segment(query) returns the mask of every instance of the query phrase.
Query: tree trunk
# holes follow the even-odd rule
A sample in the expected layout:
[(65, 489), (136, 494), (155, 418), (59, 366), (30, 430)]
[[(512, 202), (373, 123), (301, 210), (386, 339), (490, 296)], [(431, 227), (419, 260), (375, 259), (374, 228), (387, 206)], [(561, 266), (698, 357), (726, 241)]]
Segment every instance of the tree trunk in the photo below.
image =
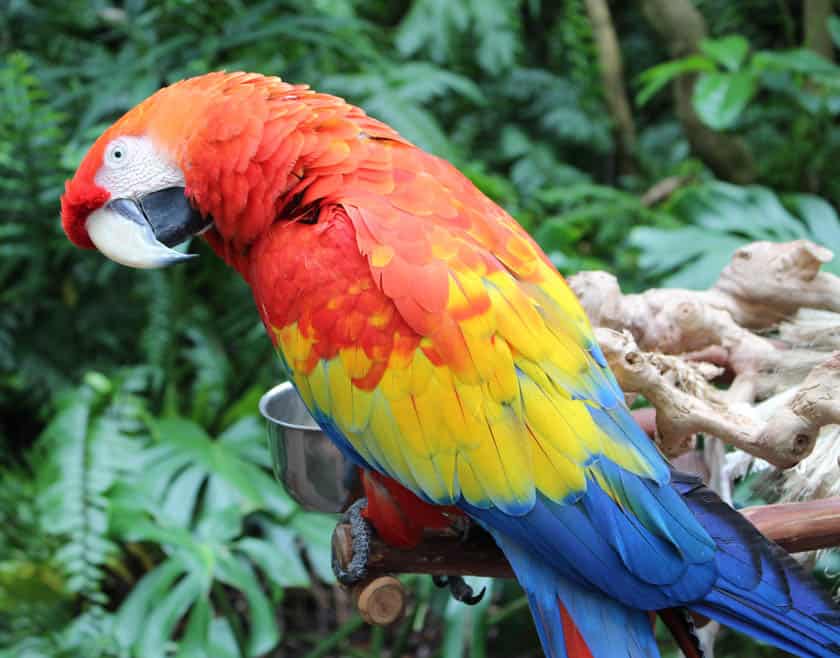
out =
[[(702, 122), (695, 112), (692, 103), (695, 76), (687, 75), (678, 78), (673, 85), (677, 115), (693, 150), (720, 178), (740, 184), (752, 183), (756, 176), (755, 165), (746, 144), (738, 137), (717, 132)], [(643, 13), (659, 35), (666, 43), (672, 57), (678, 58), (697, 52), (700, 41), (708, 36), (705, 21), (690, 0), (642, 0)]]
[(626, 95), (621, 52), (606, 0), (586, 0), (585, 4), (592, 26), (598, 53), (599, 65), (605, 98), (614, 123), (617, 138), (619, 168), (622, 174), (632, 173), (637, 170), (635, 159), (636, 133), (632, 112)]
[(832, 14), (832, 0), (805, 0), (803, 12), (804, 13), (805, 47), (810, 49), (827, 59), (833, 61), (833, 44), (827, 28), (828, 19)]

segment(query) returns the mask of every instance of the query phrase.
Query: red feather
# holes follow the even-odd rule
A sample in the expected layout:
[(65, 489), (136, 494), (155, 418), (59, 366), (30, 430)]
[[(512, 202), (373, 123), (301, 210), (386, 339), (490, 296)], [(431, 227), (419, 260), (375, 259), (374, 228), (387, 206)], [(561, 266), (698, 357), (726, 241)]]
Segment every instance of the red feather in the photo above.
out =
[(557, 603), (561, 614), (563, 633), (567, 651), (568, 658), (593, 658), (592, 653), (583, 638), (579, 630), (562, 602), (558, 599)]

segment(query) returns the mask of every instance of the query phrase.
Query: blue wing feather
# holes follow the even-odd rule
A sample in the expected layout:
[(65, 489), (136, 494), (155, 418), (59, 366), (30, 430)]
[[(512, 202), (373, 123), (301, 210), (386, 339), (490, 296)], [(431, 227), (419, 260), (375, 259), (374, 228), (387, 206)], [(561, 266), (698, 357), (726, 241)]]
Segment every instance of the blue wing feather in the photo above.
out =
[[(465, 511), (491, 531), (510, 537), (557, 572), (583, 585), (597, 589), (629, 606), (645, 610), (652, 610), (669, 607), (700, 598), (709, 591), (716, 578), (714, 544), (709, 537), (704, 543), (691, 536), (664, 510), (655, 511), (659, 524), (668, 531), (659, 535), (645, 526), (642, 520), (617, 504), (594, 478), (588, 478), (586, 494), (572, 504), (559, 504), (540, 495), (532, 511), (522, 517), (512, 517), (495, 509), (481, 510), (462, 504)], [(682, 504), (669, 485), (654, 485), (647, 493), (646, 504), (662, 506), (663, 502)], [(678, 537), (688, 536), (692, 539), (683, 545), (674, 544), (665, 534)]]

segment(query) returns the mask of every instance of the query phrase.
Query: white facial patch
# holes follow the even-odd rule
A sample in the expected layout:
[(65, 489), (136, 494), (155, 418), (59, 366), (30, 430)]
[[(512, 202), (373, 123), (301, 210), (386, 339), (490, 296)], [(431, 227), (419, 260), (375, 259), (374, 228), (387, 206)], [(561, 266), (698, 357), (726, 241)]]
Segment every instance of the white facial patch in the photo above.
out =
[(185, 183), (183, 174), (177, 166), (162, 156), (149, 137), (123, 136), (115, 139), (106, 147), (103, 162), (95, 178), (95, 183), (109, 192), (112, 199), (125, 198), (138, 198), (148, 193), (171, 187), (183, 187)]

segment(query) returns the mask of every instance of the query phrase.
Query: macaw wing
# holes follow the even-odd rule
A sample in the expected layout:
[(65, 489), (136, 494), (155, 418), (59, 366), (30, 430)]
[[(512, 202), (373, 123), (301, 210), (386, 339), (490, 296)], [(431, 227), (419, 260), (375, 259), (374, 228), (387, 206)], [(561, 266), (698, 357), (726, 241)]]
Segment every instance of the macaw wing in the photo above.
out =
[[(280, 337), (281, 346), (307, 368), (292, 368), (295, 382), (319, 422), (366, 464), (395, 479), (420, 496), (435, 503), (459, 505), (491, 529), (498, 529), (571, 571), (593, 572), (610, 592), (610, 568), (628, 573), (620, 589), (630, 593), (634, 583), (651, 586), (680, 583), (691, 564), (709, 562), (714, 545), (670, 487), (668, 465), (632, 419), (575, 296), (526, 232), (447, 163), (410, 148), (392, 148), (393, 188), (390, 194), (359, 192), (346, 194), (341, 202), (379, 299), (364, 328), (355, 330), (356, 339), (332, 358), (314, 358), (299, 351), (318, 342), (311, 337)], [(371, 328), (374, 323), (389, 327), (387, 359), (383, 361)]]

